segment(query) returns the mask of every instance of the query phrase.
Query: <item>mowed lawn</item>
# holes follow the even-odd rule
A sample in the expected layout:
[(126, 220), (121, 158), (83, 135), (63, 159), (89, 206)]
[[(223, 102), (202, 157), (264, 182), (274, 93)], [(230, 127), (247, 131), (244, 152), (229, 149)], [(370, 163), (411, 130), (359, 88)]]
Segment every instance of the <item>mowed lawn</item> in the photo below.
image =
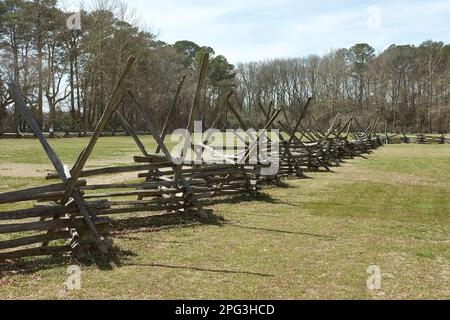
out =
[[(0, 298), (51, 299), (264, 299), (450, 299), (450, 145), (393, 145), (381, 148), (367, 157), (348, 161), (331, 173), (308, 174), (311, 179), (286, 179), (282, 187), (265, 187), (259, 199), (239, 198), (214, 207), (215, 221), (206, 224), (189, 217), (175, 214), (155, 217), (136, 215), (113, 226), (113, 240), (121, 265), (110, 270), (92, 264), (79, 264), (82, 270), (81, 291), (66, 291), (65, 286), (67, 267), (77, 261), (62, 257), (33, 259), (0, 266)], [(0, 192), (38, 185), (50, 166), (36, 140), (0, 140)], [(89, 166), (130, 162), (132, 156), (140, 154), (130, 138), (101, 138)], [(65, 163), (72, 164), (88, 139), (52, 140), (54, 147)], [(382, 290), (369, 291), (367, 287), (368, 266), (379, 266), (382, 273)], [(147, 145), (154, 143), (148, 138), (144, 138)]]

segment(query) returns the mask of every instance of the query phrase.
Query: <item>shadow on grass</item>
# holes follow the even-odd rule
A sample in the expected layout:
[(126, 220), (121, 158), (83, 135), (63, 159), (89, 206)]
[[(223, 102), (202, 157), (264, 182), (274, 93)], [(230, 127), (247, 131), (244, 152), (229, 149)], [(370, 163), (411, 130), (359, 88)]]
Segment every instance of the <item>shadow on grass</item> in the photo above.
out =
[(272, 229), (262, 228), (249, 226), (245, 226), (234, 224), (229, 224), (228, 226), (237, 228), (260, 231), (276, 233), (287, 234), (299, 235), (303, 236), (307, 236), (325, 239), (326, 240), (335, 240), (338, 239), (334, 236), (324, 235), (311, 233), (292, 231), (282, 230)]
[(306, 175), (306, 173), (328, 173), (331, 171), (321, 170), (316, 170), (318, 171), (310, 170), (304, 170), (301, 175), (295, 176), (297, 175), (289, 175), (283, 176), (282, 180), (271, 180), (259, 182), (261, 186), (271, 188), (269, 187), (284, 189), (294, 189), (298, 187), (294, 186), (293, 186), (285, 182), (302, 180), (312, 180), (316, 178)]
[(46, 270), (51, 269), (65, 265), (69, 265), (71, 259), (65, 255), (54, 255), (50, 256), (35, 258), (28, 258), (9, 260), (0, 262), (0, 279), (4, 276), (8, 275), (25, 274), (32, 274), (38, 271)]
[(256, 202), (262, 202), (270, 204), (278, 204), (293, 205), (274, 198), (266, 192), (258, 192), (256, 195), (244, 194), (228, 198), (223, 198), (214, 200), (205, 204), (209, 205), (230, 204), (236, 204)]
[(178, 269), (195, 271), (204, 272), (220, 273), (231, 274), (242, 274), (255, 276), (268, 277), (274, 277), (274, 275), (255, 272), (245, 271), (240, 271), (221, 269), (216, 269), (204, 268), (189, 266), (182, 266), (165, 264), (153, 263), (134, 263), (132, 264), (123, 264), (124, 267), (128, 266), (135, 267), (150, 267), (161, 268)]
[(347, 203), (327, 202), (320, 202), (306, 201), (304, 202), (296, 202), (296, 205), (300, 207), (302, 206), (309, 205), (327, 206), (336, 206), (347, 207), (350, 205)]
[(201, 217), (197, 214), (193, 213), (175, 212), (165, 214), (148, 216), (134, 217), (113, 221), (111, 228), (111, 236), (122, 236), (122, 235), (138, 231), (139, 232), (155, 232), (167, 229), (180, 228), (194, 227), (202, 225), (222, 225), (226, 221), (223, 217), (211, 214), (207, 219)]
[[(262, 181), (258, 184), (261, 186), (267, 188), (278, 188), (285, 189), (294, 188), (294, 187), (281, 180), (271, 180), (267, 181)], [(286, 179), (288, 179), (287, 177)], [(295, 179), (294, 177), (293, 179)], [(299, 179), (298, 177), (297, 179)]]
[(103, 256), (98, 253), (94, 252), (80, 259), (77, 259), (70, 255), (64, 254), (58, 254), (42, 257), (36, 257), (16, 259), (0, 262), (0, 279), (6, 275), (15, 275), (19, 274), (24, 275), (29, 275), (40, 271), (73, 265), (82, 265), (87, 267), (96, 265), (101, 270), (111, 270), (116, 266), (120, 266), (122, 260), (126, 260), (133, 256), (136, 256), (135, 252), (123, 250), (117, 247), (113, 247), (112, 253), (109, 257)]
[[(63, 254), (41, 257), (33, 257), (0, 261), (0, 278), (6, 275), (23, 274), (32, 274), (39, 271), (72, 265), (76, 265), (81, 264), (88, 267), (95, 265), (101, 270), (111, 270), (115, 267), (120, 267), (122, 263), (132, 257), (136, 256), (136, 252), (123, 250), (113, 245), (110, 256), (106, 256), (93, 252), (80, 259), (76, 259), (69, 255)], [(140, 232), (154, 232), (166, 229), (185, 227), (193, 227), (203, 225), (223, 225), (225, 221), (222, 217), (215, 215), (211, 215), (206, 220), (193, 213), (187, 213), (177, 212), (175, 213), (165, 214), (154, 216), (135, 217), (113, 221), (111, 228), (111, 237), (118, 236), (129, 236), (129, 233)]]

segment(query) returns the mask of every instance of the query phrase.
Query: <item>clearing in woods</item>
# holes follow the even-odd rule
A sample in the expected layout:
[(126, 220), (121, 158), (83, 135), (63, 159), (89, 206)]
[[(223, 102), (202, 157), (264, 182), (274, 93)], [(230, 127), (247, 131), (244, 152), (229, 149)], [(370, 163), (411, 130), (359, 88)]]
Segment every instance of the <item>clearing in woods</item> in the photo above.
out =
[[(177, 214), (148, 217), (141, 213), (113, 225), (112, 236), (123, 266), (110, 270), (102, 270), (95, 264), (81, 265), (82, 274), (81, 291), (67, 291), (64, 285), (67, 267), (75, 262), (65, 258), (44, 258), (23, 260), (18, 264), (0, 265), (0, 298), (53, 298), (210, 299), (328, 299), (375, 299), (450, 298), (450, 145), (389, 145), (376, 150), (367, 160), (359, 159), (347, 161), (333, 172), (308, 174), (313, 179), (285, 180), (282, 188), (265, 188), (258, 200), (241, 198), (214, 207), (214, 212), (218, 217), (214, 224), (201, 224), (193, 218)], [(38, 185), (51, 166), (36, 140), (0, 140), (0, 192)], [(88, 165), (91, 169), (99, 165), (128, 163), (138, 151), (129, 137), (101, 138)], [(87, 143), (87, 138), (51, 140), (52, 145), (65, 163), (73, 165), (74, 158)], [(381, 291), (367, 290), (368, 266), (379, 265), (383, 275)], [(148, 138), (143, 138), (147, 145), (153, 142)]]

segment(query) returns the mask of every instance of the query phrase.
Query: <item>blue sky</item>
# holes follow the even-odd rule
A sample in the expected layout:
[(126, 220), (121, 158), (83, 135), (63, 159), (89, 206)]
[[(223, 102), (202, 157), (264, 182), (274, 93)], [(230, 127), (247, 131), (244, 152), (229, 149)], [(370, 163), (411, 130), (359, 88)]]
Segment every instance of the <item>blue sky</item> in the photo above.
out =
[(222, 0), (218, 1), (194, 0), (128, 0), (129, 9), (134, 9), (140, 21), (158, 33), (161, 40), (172, 43), (178, 40), (190, 40), (199, 44), (213, 47), (217, 54), (223, 54), (233, 63), (267, 59), (279, 57), (305, 56), (311, 54), (324, 54), (333, 49), (348, 47), (359, 42), (367, 42), (380, 51), (392, 44), (420, 44), (423, 40), (432, 39), (450, 43), (450, 0), (408, 1), (404, 0), (392, 1), (317, 0), (313, 1), (278, 0)]

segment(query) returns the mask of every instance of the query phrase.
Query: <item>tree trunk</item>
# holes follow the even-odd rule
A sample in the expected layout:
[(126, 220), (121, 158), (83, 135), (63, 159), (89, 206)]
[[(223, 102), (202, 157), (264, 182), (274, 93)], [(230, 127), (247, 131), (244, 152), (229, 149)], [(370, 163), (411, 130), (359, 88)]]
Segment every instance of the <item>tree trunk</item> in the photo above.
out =
[(80, 120), (81, 120), (81, 108), (80, 91), (79, 82), (79, 78), (78, 59), (77, 50), (75, 47), (74, 62), (75, 74), (76, 88), (76, 92), (77, 112), (77, 119)]
[(3, 133), (3, 126), (5, 111), (5, 107), (3, 105), (3, 100), (0, 104), (0, 137)]
[[(19, 59), (18, 48), (16, 36), (15, 34), (11, 36), (11, 40), (13, 56), (13, 71), (14, 77), (13, 81), (17, 88), (20, 88), (20, 82), (19, 63)], [(13, 120), (12, 122), (13, 130), (16, 130), (20, 124), (21, 114), (17, 106), (14, 104)]]
[(52, 102), (50, 98), (47, 98), (48, 103), (49, 107), (49, 120), (48, 127), (54, 127), (55, 124), (56, 108), (55, 104)]
[(40, 39), (38, 39), (37, 51), (38, 51), (37, 57), (38, 79), (38, 113), (37, 118), (38, 124), (42, 130), (44, 122), (43, 115), (43, 62), (43, 49), (42, 44)]
[(75, 107), (74, 87), (74, 68), (72, 58), (70, 61), (70, 72), (69, 79), (71, 92), (70, 96), (71, 102), (71, 115), (73, 120), (75, 121), (76, 114)]

